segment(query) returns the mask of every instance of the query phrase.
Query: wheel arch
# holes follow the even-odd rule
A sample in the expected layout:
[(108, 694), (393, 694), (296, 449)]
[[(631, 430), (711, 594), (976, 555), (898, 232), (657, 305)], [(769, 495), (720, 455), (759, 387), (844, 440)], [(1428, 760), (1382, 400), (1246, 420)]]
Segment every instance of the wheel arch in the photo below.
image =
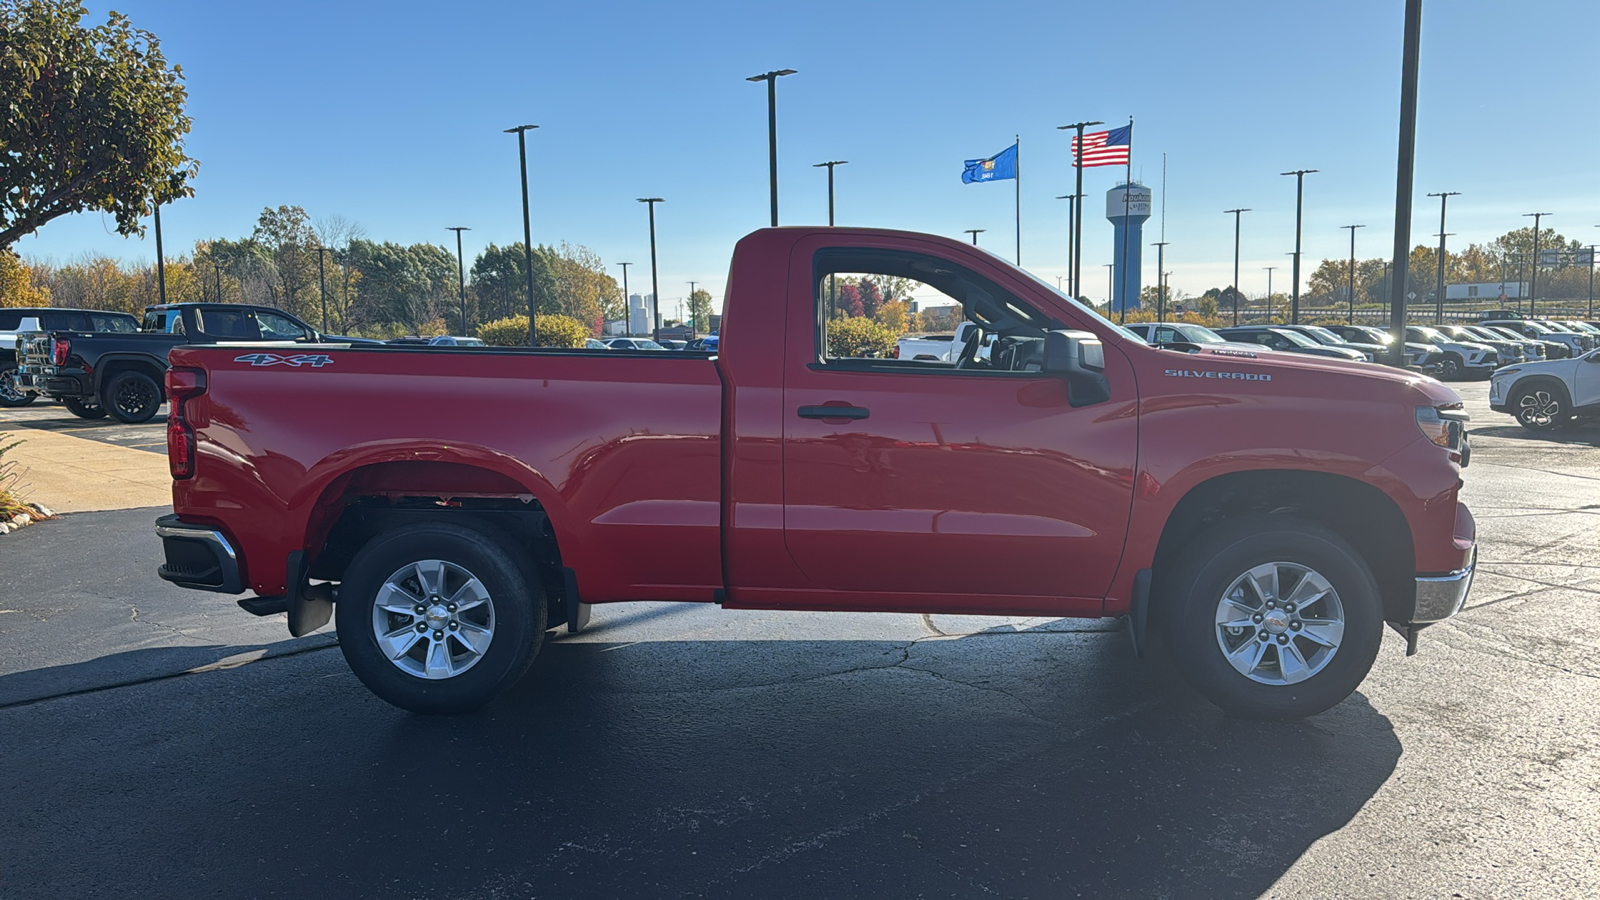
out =
[(1293, 513), (1330, 529), (1349, 542), (1363, 558), (1377, 583), (1387, 619), (1397, 620), (1409, 614), (1415, 599), (1415, 549), (1410, 526), (1400, 506), (1380, 488), (1345, 475), (1289, 469), (1241, 471), (1218, 475), (1194, 486), (1176, 503), (1162, 530), (1153, 562), (1152, 614), (1159, 614), (1163, 571), (1169, 571), (1181, 550), (1208, 529), (1232, 518), (1261, 513)]
[(138, 354), (113, 354), (104, 355), (97, 363), (94, 372), (94, 392), (97, 399), (109, 383), (116, 376), (128, 371), (139, 371), (148, 376), (155, 382), (164, 402), (165, 398), (165, 367), (150, 357)]

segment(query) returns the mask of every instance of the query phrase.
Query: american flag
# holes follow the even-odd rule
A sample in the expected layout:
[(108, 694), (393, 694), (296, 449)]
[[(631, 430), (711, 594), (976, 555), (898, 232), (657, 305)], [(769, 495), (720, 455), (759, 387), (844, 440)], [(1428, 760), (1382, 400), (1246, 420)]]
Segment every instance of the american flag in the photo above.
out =
[(1075, 164), (1085, 167), (1128, 164), (1129, 160), (1131, 141), (1131, 123), (1130, 125), (1102, 132), (1085, 134), (1081, 151), (1076, 136), (1071, 140)]

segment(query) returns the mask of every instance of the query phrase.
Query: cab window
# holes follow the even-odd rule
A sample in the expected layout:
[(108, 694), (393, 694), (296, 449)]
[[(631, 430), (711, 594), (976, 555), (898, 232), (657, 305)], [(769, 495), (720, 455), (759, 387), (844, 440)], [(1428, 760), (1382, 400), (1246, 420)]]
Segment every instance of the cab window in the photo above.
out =
[(250, 310), (242, 309), (206, 309), (195, 311), (199, 333), (209, 338), (220, 340), (258, 340), (262, 334)]
[(297, 341), (308, 338), (307, 329), (287, 316), (263, 310), (257, 313), (256, 318), (262, 338), (269, 340)]

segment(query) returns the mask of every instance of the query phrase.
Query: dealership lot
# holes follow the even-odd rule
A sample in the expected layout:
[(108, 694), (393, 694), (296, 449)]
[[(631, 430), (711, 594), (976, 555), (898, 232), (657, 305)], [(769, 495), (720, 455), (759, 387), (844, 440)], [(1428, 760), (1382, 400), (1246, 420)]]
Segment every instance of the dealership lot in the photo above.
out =
[[(0, 897), (157, 895), (489, 897), (574, 896), (1147, 896), (1580, 897), (1600, 878), (1600, 723), (1600, 549), (1600, 425), (1535, 437), (1488, 409), (1484, 383), (1455, 384), (1474, 416), (1465, 494), (1480, 524), (1480, 573), (1465, 613), (1424, 633), (1415, 658), (1391, 635), (1363, 689), (1331, 712), (1297, 724), (1232, 721), (1133, 657), (1116, 622), (731, 611), (651, 603), (598, 609), (590, 632), (552, 641), (522, 686), (478, 716), (430, 720), (390, 709), (359, 686), (325, 633), (290, 641), (279, 620), (247, 617), (227, 598), (177, 590), (155, 578), (154, 508), (104, 506), (0, 538), (0, 791)], [(84, 423), (51, 406), (0, 412), (0, 431), (81, 441), (147, 454), (160, 448), (163, 425)]]

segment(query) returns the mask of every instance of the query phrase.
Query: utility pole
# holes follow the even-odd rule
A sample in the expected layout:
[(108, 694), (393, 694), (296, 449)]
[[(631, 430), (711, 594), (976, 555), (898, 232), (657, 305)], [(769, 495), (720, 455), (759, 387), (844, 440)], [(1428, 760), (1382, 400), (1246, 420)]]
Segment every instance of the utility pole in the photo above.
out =
[(652, 332), (652, 337), (659, 342), (660, 317), (659, 310), (659, 294), (654, 211), (654, 205), (659, 202), (664, 202), (663, 198), (653, 197), (651, 198), (639, 198), (638, 202), (646, 203), (649, 210), (649, 225), (651, 256), (652, 294), (652, 320), (649, 324)]
[(314, 249), (318, 254), (319, 288), (321, 307), (322, 330), (325, 334), (328, 330), (328, 321), (325, 286), (324, 263), (325, 255), (332, 251), (328, 248), (319, 246)]
[(1276, 266), (1264, 267), (1267, 274), (1267, 278), (1266, 313), (1266, 318), (1269, 323), (1271, 318), (1272, 298), (1273, 294), (1272, 287), (1272, 274)]
[(775, 87), (777, 78), (788, 75), (795, 74), (797, 70), (783, 69), (768, 72), (746, 78), (750, 82), (766, 82), (768, 86), (769, 130), (770, 199), (771, 207), (771, 225), (775, 228), (778, 224), (778, 181), (777, 154), (776, 98)]
[(1107, 316), (1109, 316), (1115, 286), (1114, 281), (1114, 275), (1115, 263), (1105, 264), (1108, 272)]
[(1229, 210), (1224, 210), (1225, 214), (1234, 214), (1236, 219), (1234, 264), (1232, 285), (1233, 293), (1233, 326), (1239, 326), (1239, 308), (1242, 297), (1239, 285), (1240, 243), (1241, 228), (1240, 224), (1242, 212), (1252, 211), (1248, 208), (1238, 208)]
[[(1057, 130), (1074, 130), (1076, 134), (1073, 157), (1076, 181), (1074, 196), (1083, 197), (1083, 171), (1082, 160), (1085, 128), (1105, 124), (1100, 121), (1084, 121), (1061, 126)], [(1075, 221), (1073, 227), (1073, 273), (1072, 280), (1074, 296), (1082, 291), (1081, 270), (1082, 205), (1078, 204), (1075, 213)], [(1108, 316), (1110, 311), (1110, 301), (1108, 293)]]
[[(688, 300), (690, 313), (692, 316), (694, 308), (693, 304), (695, 291), (697, 282), (693, 281), (688, 282), (691, 289)], [(696, 322), (694, 331), (697, 333), (699, 329), (699, 322)], [(680, 312), (680, 325), (683, 321), (684, 317)]]
[(1356, 269), (1355, 254), (1355, 230), (1366, 225), (1347, 225), (1341, 227), (1350, 231), (1349, 282), (1348, 286), (1349, 296), (1349, 307), (1347, 323), (1353, 326), (1354, 322), (1355, 288), (1355, 273)]
[(164, 305), (167, 301), (165, 289), (164, 268), (164, 257), (162, 243), (162, 232), (159, 212), (160, 202), (155, 202), (154, 207), (154, 226), (156, 237), (158, 288), (159, 302)]
[(1163, 280), (1164, 274), (1164, 248), (1170, 243), (1165, 240), (1151, 243), (1158, 249), (1157, 290), (1158, 295), (1157, 302), (1157, 313), (1156, 322), (1164, 321), (1164, 306), (1165, 290)]
[(978, 246), (978, 239), (977, 235), (986, 231), (986, 229), (966, 229), (965, 232), (971, 235), (972, 246)]
[(213, 260), (213, 265), (215, 273), (217, 300), (218, 303), (223, 303), (221, 275), (221, 265)]
[(525, 144), (525, 131), (538, 128), (538, 125), (521, 125), (509, 129), (505, 129), (505, 133), (517, 133), (518, 140), (521, 181), (524, 233), (525, 267), (529, 321), (529, 347), (538, 347), (536, 331), (536, 316), (531, 241), (531, 232)]
[(1399, 368), (1405, 361), (1407, 288), (1412, 215), (1418, 78), (1422, 0), (1406, 0), (1404, 29), (1400, 119), (1398, 133), (1397, 183), (1393, 243), (1393, 277), (1390, 286), (1391, 363)]
[(631, 262), (623, 262), (619, 264), (622, 268), (623, 282), (624, 330), (623, 335), (627, 336), (631, 335), (631, 303), (628, 285), (627, 269)]
[(1067, 272), (1068, 288), (1067, 293), (1075, 298), (1082, 294), (1081, 290), (1074, 282), (1074, 272), (1076, 256), (1074, 245), (1075, 230), (1074, 215), (1078, 200), (1083, 194), (1071, 194), (1056, 196), (1056, 200), (1065, 199), (1069, 201), (1068, 227), (1068, 239), (1067, 244), (1068, 258)]
[(1532, 252), (1529, 295), (1529, 316), (1534, 317), (1537, 293), (1536, 288), (1539, 263), (1539, 229), (1541, 217), (1553, 214), (1548, 212), (1524, 214), (1524, 217), (1531, 217), (1535, 219), (1533, 235), (1533, 252)]
[(464, 289), (465, 284), (464, 267), (464, 258), (462, 248), (462, 232), (471, 228), (462, 226), (455, 226), (446, 228), (456, 233), (458, 248), (458, 279), (461, 325), (461, 336), (469, 336)]
[(1292, 300), (1290, 324), (1299, 324), (1298, 319), (1301, 275), (1300, 275), (1303, 202), (1303, 175), (1320, 171), (1313, 169), (1302, 169), (1281, 173), (1283, 175), (1294, 175), (1297, 179), (1297, 198), (1295, 248), (1293, 255), (1293, 273)]
[(1460, 192), (1427, 193), (1428, 197), (1439, 197), (1441, 201), (1441, 210), (1438, 257), (1437, 262), (1436, 303), (1436, 324), (1442, 324), (1442, 318), (1445, 290), (1446, 250), (1445, 238), (1447, 237), (1445, 226), (1446, 205), (1449, 196), (1458, 196)]
[(828, 223), (830, 227), (834, 226), (834, 169), (837, 165), (848, 164), (846, 160), (834, 160), (816, 164), (812, 167), (827, 167), (828, 197)]

